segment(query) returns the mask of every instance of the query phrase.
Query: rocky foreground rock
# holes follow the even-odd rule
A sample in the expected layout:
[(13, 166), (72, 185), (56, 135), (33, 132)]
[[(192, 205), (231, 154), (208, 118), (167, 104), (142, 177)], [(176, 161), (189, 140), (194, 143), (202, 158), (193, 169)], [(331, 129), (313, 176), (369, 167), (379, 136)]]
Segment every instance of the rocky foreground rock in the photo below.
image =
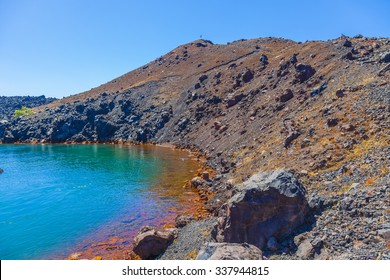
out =
[(290, 172), (283, 170), (280, 170), (269, 173), (259, 173), (254, 175), (242, 184), (237, 186), (234, 191), (236, 193), (223, 205), (219, 214), (219, 221), (216, 239), (221, 242), (240, 243), (247, 243), (252, 244), (260, 248), (264, 249), (271, 238), (280, 240), (287, 237), (296, 229), (303, 224), (308, 217), (310, 212), (309, 206), (305, 196), (305, 190), (301, 183)]
[(150, 259), (155, 258), (164, 252), (168, 246), (174, 239), (177, 232), (173, 229), (161, 230), (157, 230), (155, 227), (143, 227), (135, 238), (133, 244), (133, 250), (137, 255), (143, 259)]

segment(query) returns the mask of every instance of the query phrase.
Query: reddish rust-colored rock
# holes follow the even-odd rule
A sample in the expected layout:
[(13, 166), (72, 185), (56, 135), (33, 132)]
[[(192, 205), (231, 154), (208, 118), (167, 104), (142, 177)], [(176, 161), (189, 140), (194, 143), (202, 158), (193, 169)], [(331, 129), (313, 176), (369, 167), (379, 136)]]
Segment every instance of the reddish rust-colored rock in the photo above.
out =
[(133, 244), (133, 250), (137, 255), (143, 259), (151, 259), (155, 258), (165, 251), (168, 246), (174, 239), (177, 234), (176, 229), (158, 230), (156, 228), (147, 226), (141, 229), (138, 234), (134, 239)]

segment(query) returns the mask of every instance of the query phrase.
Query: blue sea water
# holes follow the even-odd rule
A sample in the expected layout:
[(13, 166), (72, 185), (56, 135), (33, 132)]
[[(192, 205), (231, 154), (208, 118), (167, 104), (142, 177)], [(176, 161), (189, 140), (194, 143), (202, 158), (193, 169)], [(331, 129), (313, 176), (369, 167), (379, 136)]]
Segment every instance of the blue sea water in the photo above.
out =
[(181, 183), (192, 176), (197, 165), (189, 158), (187, 153), (151, 146), (87, 145), (0, 145), (0, 168), (4, 170), (0, 177), (0, 259), (46, 259), (56, 255), (70, 253), (77, 244), (101, 227), (112, 224), (113, 229), (121, 224), (133, 230), (145, 224), (152, 224), (163, 216), (173, 208), (179, 208), (183, 198), (183, 189)]

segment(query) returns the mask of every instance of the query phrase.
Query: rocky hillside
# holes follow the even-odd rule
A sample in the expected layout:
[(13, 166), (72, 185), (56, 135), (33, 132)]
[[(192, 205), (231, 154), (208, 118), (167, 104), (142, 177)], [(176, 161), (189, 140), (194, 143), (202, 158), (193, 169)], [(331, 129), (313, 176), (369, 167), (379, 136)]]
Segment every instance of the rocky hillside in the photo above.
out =
[(15, 110), (19, 110), (23, 106), (30, 108), (38, 107), (44, 105), (48, 104), (58, 99), (54, 98), (46, 98), (44, 95), (36, 97), (30, 96), (14, 96), (10, 97), (4, 96), (0, 96), (0, 120), (7, 120), (7, 121), (11, 120)]
[(286, 169), (294, 173), (307, 190), (306, 195), (315, 221), (293, 241), (278, 240), (275, 246), (263, 245), (264, 254), (274, 258), (356, 258), (361, 259), (390, 258), (389, 227), (389, 202), (390, 52), (390, 40), (386, 38), (367, 38), (358, 36), (353, 38), (342, 37), (334, 40), (300, 43), (284, 39), (268, 38), (235, 41), (226, 45), (217, 45), (205, 40), (200, 40), (181, 46), (144, 66), (90, 91), (59, 100), (36, 109), (36, 114), (0, 125), (0, 141), (4, 143), (27, 142), (42, 143), (135, 142), (169, 143), (198, 152), (207, 159), (207, 164), (215, 170), (216, 175), (205, 185), (216, 194), (206, 204), (213, 215), (220, 215), (223, 205), (232, 195), (233, 186), (245, 181), (255, 173)]

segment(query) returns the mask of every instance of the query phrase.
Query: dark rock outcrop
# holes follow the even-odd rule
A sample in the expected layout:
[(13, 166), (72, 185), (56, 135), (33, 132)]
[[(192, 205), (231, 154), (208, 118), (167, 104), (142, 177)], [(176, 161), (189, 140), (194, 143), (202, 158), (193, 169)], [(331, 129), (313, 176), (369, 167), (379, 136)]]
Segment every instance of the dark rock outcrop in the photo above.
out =
[(389, 63), (390, 61), (390, 52), (386, 52), (388, 53), (384, 53), (383, 56), (382, 54), (379, 60), (379, 62), (385, 63)]
[(46, 98), (44, 95), (35, 97), (33, 96), (13, 96), (9, 97), (5, 96), (0, 96), (0, 120), (9, 120), (12, 118), (15, 111), (21, 109), (23, 105), (24, 107), (32, 108), (48, 104), (58, 99), (55, 98)]
[(263, 53), (260, 57), (260, 61), (263, 65), (267, 65), (268, 63), (268, 57), (264, 54)]
[(143, 259), (154, 259), (165, 251), (170, 243), (173, 241), (176, 235), (176, 229), (158, 230), (156, 228), (147, 226), (142, 228), (134, 239), (133, 246), (133, 251), (139, 256)]
[(286, 102), (294, 97), (293, 93), (291, 89), (286, 89), (280, 96), (279, 98), (280, 102)]
[(228, 108), (233, 106), (240, 102), (243, 99), (244, 95), (245, 94), (239, 93), (237, 94), (235, 94), (229, 95), (227, 99), (226, 100), (227, 106)]
[(343, 44), (344, 47), (352, 47), (352, 42), (350, 40), (346, 39)]
[(244, 83), (248, 83), (249, 82), (253, 79), (254, 75), (253, 71), (249, 70), (251, 69), (246, 68), (246, 70), (245, 68), (242, 74), (242, 80)]
[(262, 260), (262, 251), (258, 248), (256, 246), (245, 243), (240, 244), (234, 243), (215, 243), (211, 242), (205, 244), (200, 250), (197, 256), (196, 260)]
[(295, 76), (296, 80), (301, 83), (307, 80), (316, 73), (315, 72), (314, 68), (311, 65), (298, 63), (298, 64), (295, 65), (295, 68), (297, 72)]
[(236, 192), (221, 209), (216, 239), (221, 242), (250, 243), (260, 248), (264, 248), (271, 237), (280, 239), (289, 235), (297, 228), (302, 225), (307, 217), (310, 210), (305, 197), (305, 189), (297, 179), (289, 171), (280, 170), (269, 173), (259, 173), (254, 175), (248, 180), (242, 184), (237, 186)]

